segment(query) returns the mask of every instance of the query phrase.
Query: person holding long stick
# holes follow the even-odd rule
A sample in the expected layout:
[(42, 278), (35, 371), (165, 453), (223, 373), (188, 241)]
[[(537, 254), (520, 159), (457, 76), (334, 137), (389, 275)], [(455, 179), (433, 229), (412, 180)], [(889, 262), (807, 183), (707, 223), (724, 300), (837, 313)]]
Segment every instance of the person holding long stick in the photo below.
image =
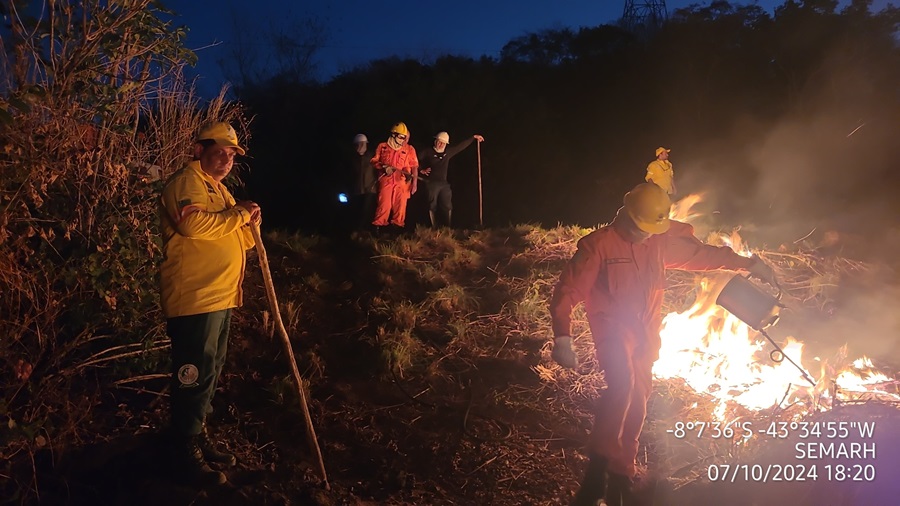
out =
[(452, 189), (448, 181), (449, 163), (452, 157), (461, 152), (476, 140), (480, 143), (484, 141), (483, 137), (477, 134), (465, 139), (454, 146), (450, 147), (450, 138), (447, 132), (442, 131), (436, 134), (434, 138), (433, 146), (425, 149), (419, 158), (420, 164), (420, 174), (426, 177), (426, 186), (428, 191), (430, 224), (433, 228), (441, 225), (450, 227), (452, 216)]
[(160, 213), (164, 258), (161, 267), (161, 300), (172, 355), (171, 427), (173, 442), (172, 470), (177, 480), (194, 485), (225, 484), (226, 475), (208, 466), (209, 461), (233, 466), (236, 462), (234, 455), (217, 450), (210, 439), (205, 423), (225, 361), (232, 309), (242, 305), (242, 284), (246, 262), (245, 251), (256, 246), (249, 224), (261, 222), (261, 207), (252, 201), (236, 201), (221, 181), (231, 172), (236, 154), (245, 155), (245, 150), (239, 145), (236, 133), (228, 123), (218, 122), (201, 129), (193, 148), (193, 161), (172, 175), (165, 184), (160, 203)]

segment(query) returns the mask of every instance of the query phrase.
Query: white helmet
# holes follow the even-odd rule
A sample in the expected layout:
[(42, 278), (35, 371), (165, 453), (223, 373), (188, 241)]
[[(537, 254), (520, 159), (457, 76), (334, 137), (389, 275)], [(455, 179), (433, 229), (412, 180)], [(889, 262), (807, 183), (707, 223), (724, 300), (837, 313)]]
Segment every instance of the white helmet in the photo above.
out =
[(435, 135), (434, 139), (444, 142), (445, 144), (449, 144), (449, 135), (446, 131), (441, 131)]
[(356, 144), (357, 143), (367, 143), (368, 141), (367, 136), (364, 134), (357, 134), (354, 138), (353, 142)]

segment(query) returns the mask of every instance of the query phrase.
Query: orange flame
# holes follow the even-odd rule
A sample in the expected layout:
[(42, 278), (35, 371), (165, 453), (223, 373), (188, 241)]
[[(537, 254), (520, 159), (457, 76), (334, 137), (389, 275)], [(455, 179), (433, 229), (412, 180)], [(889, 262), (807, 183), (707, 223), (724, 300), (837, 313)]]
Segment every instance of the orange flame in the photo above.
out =
[[(700, 279), (696, 300), (691, 308), (681, 313), (670, 313), (664, 318), (661, 330), (662, 346), (659, 360), (654, 364), (653, 373), (657, 378), (681, 378), (693, 389), (714, 399), (716, 406), (713, 414), (724, 422), (729, 410), (728, 404), (734, 402), (750, 410), (760, 410), (777, 405), (787, 399), (806, 404), (808, 412), (819, 407), (829, 407), (832, 401), (827, 384), (832, 381), (837, 387), (838, 400), (856, 399), (867, 394), (899, 401), (900, 397), (878, 386), (896, 382), (876, 370), (870, 359), (863, 357), (837, 371), (833, 370), (831, 379), (824, 377), (830, 367), (824, 363), (816, 388), (810, 387), (801, 374), (789, 361), (773, 362), (770, 357), (771, 346), (759, 334), (715, 302), (718, 294), (733, 274), (712, 272)], [(691, 209), (701, 200), (701, 195), (691, 195), (672, 205), (670, 218), (684, 220), (700, 216)], [(711, 235), (709, 242), (725, 244), (748, 257), (751, 253), (736, 230), (730, 234)], [(785, 354), (799, 364), (803, 359), (803, 343), (789, 336), (783, 348)], [(842, 349), (839, 359), (846, 358), (846, 349)]]

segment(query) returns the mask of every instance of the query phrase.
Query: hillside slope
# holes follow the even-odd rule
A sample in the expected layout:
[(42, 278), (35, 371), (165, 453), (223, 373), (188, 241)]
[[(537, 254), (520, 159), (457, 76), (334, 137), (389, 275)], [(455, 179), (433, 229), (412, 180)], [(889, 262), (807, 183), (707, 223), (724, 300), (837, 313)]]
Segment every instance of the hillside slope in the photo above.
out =
[[(43, 504), (261, 504), (376, 505), (470, 504), (479, 505), (568, 504), (586, 465), (584, 445), (590, 427), (592, 401), (603, 388), (602, 374), (597, 374), (583, 310), (575, 310), (574, 332), (581, 363), (578, 371), (563, 371), (549, 359), (550, 321), (546, 306), (558, 274), (587, 229), (564, 227), (547, 230), (528, 225), (480, 231), (419, 230), (397, 238), (358, 236), (338, 240), (269, 233), (266, 246), (284, 321), (308, 389), (311, 411), (331, 488), (326, 491), (316, 474), (317, 467), (307, 446), (303, 418), (281, 342), (274, 329), (255, 252), (250, 254), (244, 307), (235, 313), (229, 357), (211, 415), (213, 436), (238, 455), (239, 465), (228, 471), (229, 485), (205, 492), (174, 486), (166, 468), (162, 431), (167, 414), (164, 378), (147, 379), (138, 390), (114, 389), (86, 441), (55, 455), (39, 456), (33, 468)], [(709, 465), (743, 459), (789, 459), (789, 441), (690, 440), (671, 436), (676, 422), (713, 415), (709, 397), (695, 393), (679, 380), (657, 381), (638, 458), (650, 471), (641, 484), (646, 504), (712, 504), (726, 496), (735, 505), (786, 497), (799, 503), (845, 490), (804, 484), (785, 490), (740, 485), (712, 487), (705, 475)], [(693, 300), (697, 281), (693, 274), (672, 271), (665, 310), (685, 310)], [(809, 415), (828, 420), (840, 416), (897, 423), (897, 410), (880, 404)], [(791, 414), (789, 407), (744, 414), (744, 419), (761, 423)], [(882, 433), (881, 450), (898, 456), (896, 436)], [(798, 286), (803, 270), (797, 266), (780, 272)], [(808, 299), (809, 311), (816, 312), (827, 292)], [(32, 463), (23, 460), (18, 467), (26, 477)], [(774, 254), (769, 260), (787, 265)], [(794, 295), (811, 292), (795, 287)]]

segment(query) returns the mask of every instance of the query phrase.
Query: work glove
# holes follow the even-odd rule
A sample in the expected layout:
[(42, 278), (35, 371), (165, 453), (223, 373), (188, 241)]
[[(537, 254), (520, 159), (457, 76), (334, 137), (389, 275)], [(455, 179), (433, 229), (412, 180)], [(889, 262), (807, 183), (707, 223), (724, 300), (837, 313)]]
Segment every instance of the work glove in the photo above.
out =
[(578, 365), (578, 358), (572, 347), (572, 337), (568, 336), (561, 336), (554, 339), (554, 346), (551, 355), (552, 359), (564, 368), (575, 369)]
[(389, 165), (384, 168), (386, 175), (390, 175), (396, 170), (393, 166), (389, 166)]
[(772, 268), (758, 256), (753, 257), (754, 262), (748, 269), (751, 277), (755, 277), (773, 286), (779, 286), (774, 272)]

